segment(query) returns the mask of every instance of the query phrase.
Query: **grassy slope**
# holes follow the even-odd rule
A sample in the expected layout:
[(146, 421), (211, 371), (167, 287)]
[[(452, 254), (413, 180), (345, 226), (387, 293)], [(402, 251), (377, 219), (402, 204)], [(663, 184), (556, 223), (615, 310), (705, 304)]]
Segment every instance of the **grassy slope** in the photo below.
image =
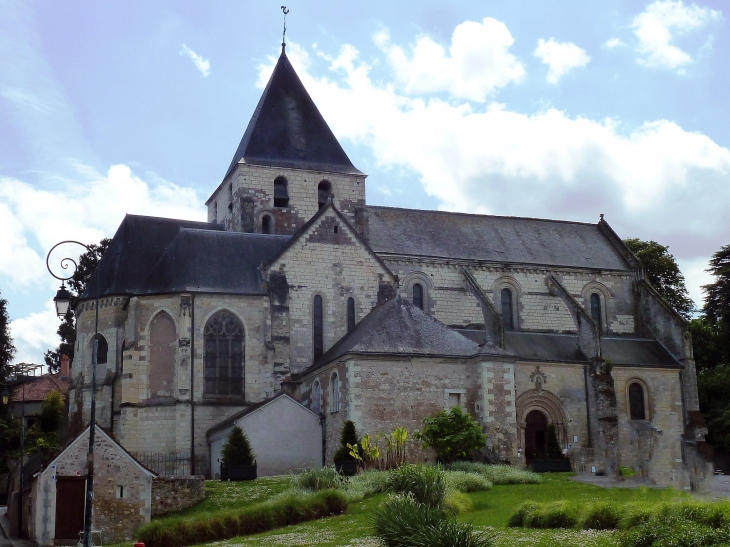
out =
[[(688, 495), (674, 490), (647, 489), (605, 489), (568, 480), (566, 474), (544, 475), (544, 483), (539, 485), (495, 486), (491, 491), (469, 494), (474, 502), (474, 510), (461, 516), (462, 520), (469, 521), (478, 527), (487, 527), (494, 532), (498, 547), (518, 545), (522, 547), (616, 547), (618, 543), (613, 532), (561, 530), (531, 530), (506, 528), (507, 519), (518, 505), (527, 500), (550, 501), (563, 499), (583, 501), (612, 500), (619, 502), (637, 501), (660, 502)], [(270, 546), (375, 547), (381, 545), (371, 534), (371, 513), (386, 497), (381, 494), (350, 504), (348, 514), (289, 527), (254, 536), (242, 537), (215, 543), (216, 547), (228, 545), (255, 546)], [(253, 482), (227, 483), (212, 481), (206, 484), (208, 497), (205, 501), (168, 519), (183, 519), (191, 515), (212, 514), (218, 511), (259, 502), (289, 487), (289, 477), (260, 478)]]

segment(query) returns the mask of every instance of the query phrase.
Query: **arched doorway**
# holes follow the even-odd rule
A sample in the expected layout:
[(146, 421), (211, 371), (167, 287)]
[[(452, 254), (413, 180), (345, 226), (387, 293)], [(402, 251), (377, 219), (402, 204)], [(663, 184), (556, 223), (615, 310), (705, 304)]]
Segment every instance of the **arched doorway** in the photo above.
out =
[(547, 424), (548, 423), (546, 415), (542, 412), (538, 410), (532, 410), (526, 415), (525, 440), (525, 458), (528, 463), (532, 458), (536, 458), (544, 457), (546, 448)]

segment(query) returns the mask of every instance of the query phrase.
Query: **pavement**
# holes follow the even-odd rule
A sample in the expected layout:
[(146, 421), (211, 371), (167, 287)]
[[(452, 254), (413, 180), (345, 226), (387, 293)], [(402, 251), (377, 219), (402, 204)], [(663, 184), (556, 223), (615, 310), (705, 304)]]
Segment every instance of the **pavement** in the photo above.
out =
[(0, 547), (37, 547), (37, 543), (32, 540), (25, 540), (17, 538), (10, 538), (9, 535), (10, 523), (7, 516), (7, 506), (0, 506)]
[[(692, 492), (692, 494), (698, 497), (710, 500), (715, 499), (725, 499), (730, 498), (730, 475), (714, 475), (710, 480), (707, 488), (700, 491)], [(571, 476), (571, 480), (599, 486), (606, 488), (635, 488), (642, 486), (653, 488), (658, 488), (658, 486), (638, 483), (628, 480), (622, 481), (618, 481), (612, 478), (604, 476), (598, 476), (590, 474)]]

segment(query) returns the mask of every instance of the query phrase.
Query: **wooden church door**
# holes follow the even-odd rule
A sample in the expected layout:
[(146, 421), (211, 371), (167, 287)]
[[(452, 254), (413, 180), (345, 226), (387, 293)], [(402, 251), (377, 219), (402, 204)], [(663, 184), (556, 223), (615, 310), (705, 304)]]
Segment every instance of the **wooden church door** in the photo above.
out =
[(526, 418), (525, 441), (525, 457), (527, 462), (536, 457), (544, 457), (546, 449), (546, 442), (547, 420), (545, 414), (537, 410), (530, 411)]

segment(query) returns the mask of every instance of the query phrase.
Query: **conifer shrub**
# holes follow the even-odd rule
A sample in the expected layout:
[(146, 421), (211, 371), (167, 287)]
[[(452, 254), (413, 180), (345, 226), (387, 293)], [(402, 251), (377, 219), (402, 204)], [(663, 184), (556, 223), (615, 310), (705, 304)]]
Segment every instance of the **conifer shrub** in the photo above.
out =
[(563, 459), (564, 457), (558, 441), (556, 428), (554, 424), (548, 424), (547, 428), (546, 447), (546, 459), (555, 460)]
[(347, 461), (351, 461), (356, 459), (350, 454), (350, 450), (348, 444), (354, 447), (358, 444), (358, 440), (355, 423), (348, 419), (343, 425), (340, 438), (340, 445), (333, 457), (334, 462)]
[(254, 466), (255, 457), (250, 445), (250, 442), (245, 433), (240, 427), (234, 426), (227, 440), (222, 449), (221, 463), (223, 466), (242, 465)]

